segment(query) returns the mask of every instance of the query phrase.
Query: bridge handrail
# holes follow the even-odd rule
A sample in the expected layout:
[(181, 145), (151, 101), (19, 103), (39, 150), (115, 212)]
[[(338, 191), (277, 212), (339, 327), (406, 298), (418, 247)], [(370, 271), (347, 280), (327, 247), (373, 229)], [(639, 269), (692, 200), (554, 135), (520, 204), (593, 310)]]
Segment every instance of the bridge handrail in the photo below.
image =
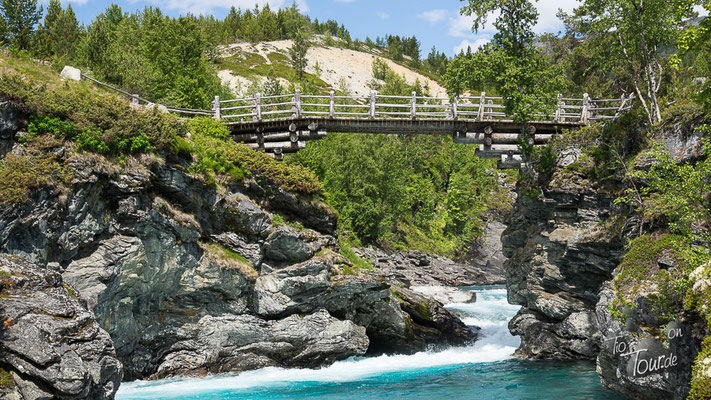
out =
[[(146, 104), (150, 106), (157, 106), (167, 112), (191, 116), (197, 115), (208, 116), (234, 124), (288, 117), (299, 118), (305, 115), (322, 115), (336, 119), (356, 116), (370, 119), (381, 118), (406, 120), (441, 118), (449, 120), (505, 120), (506, 114), (500, 111), (505, 108), (503, 102), (504, 98), (499, 96), (488, 96), (483, 91), (479, 96), (445, 97), (421, 96), (414, 92), (411, 96), (383, 95), (373, 91), (368, 95), (336, 95), (333, 90), (328, 95), (302, 94), (298, 89), (294, 93), (264, 96), (259, 93), (252, 97), (222, 100), (216, 95), (210, 110), (164, 106), (95, 79), (81, 72), (81, 78), (89, 80), (105, 88), (129, 97), (135, 106)], [(535, 117), (546, 117), (555, 122), (574, 122), (587, 123), (591, 121), (613, 120), (631, 109), (635, 98), (634, 94), (615, 99), (590, 99), (587, 93), (581, 98), (565, 97), (558, 95), (556, 109), (549, 115), (539, 114)]]

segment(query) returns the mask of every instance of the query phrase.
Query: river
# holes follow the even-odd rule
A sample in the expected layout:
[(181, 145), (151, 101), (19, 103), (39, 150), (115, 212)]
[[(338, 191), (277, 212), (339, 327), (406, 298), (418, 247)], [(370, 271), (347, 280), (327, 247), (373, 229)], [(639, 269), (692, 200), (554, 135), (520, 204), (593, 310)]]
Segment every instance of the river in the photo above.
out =
[(352, 358), (318, 370), (269, 368), (238, 374), (196, 379), (169, 379), (156, 381), (123, 383), (118, 392), (116, 400), (163, 399), (167, 400), (302, 399), (340, 400), (345, 399), (420, 399), (424, 400), (453, 399), (622, 399), (617, 395), (603, 390), (596, 372), (594, 363), (584, 362), (529, 361), (513, 359), (511, 355), (519, 344), (518, 338), (509, 334), (507, 324), (519, 308), (506, 303), (506, 289), (499, 287), (472, 287), (466, 289), (477, 292), (477, 301), (471, 304), (449, 304), (447, 308), (458, 313), (467, 324), (482, 327), (480, 338), (473, 346), (406, 355)]

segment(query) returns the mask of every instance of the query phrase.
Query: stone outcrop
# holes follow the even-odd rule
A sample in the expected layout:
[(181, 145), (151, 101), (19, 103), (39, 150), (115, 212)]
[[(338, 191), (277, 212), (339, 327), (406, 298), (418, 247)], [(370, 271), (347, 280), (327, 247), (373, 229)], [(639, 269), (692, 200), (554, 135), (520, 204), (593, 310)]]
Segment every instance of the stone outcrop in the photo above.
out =
[(503, 284), (505, 280), (501, 270), (494, 268), (487, 268), (487, 263), (459, 263), (441, 256), (434, 256), (421, 252), (416, 251), (387, 253), (383, 250), (371, 248), (353, 249), (360, 257), (371, 262), (373, 266), (384, 274), (389, 282), (401, 284), (405, 286), (446, 286), (450, 287), (480, 285)]
[(560, 165), (547, 185), (541, 192), (521, 183), (510, 223), (502, 237), (504, 254), (509, 258), (506, 262), (507, 285), (509, 302), (523, 307), (509, 323), (512, 334), (521, 336), (521, 345), (515, 355), (527, 358), (594, 359), (599, 351), (599, 337), (595, 315), (595, 307), (599, 299), (598, 292), (604, 281), (609, 280), (622, 255), (622, 244), (619, 233), (602, 225), (601, 221), (608, 219), (612, 215), (614, 197), (603, 188), (588, 180), (578, 172), (566, 170)]
[(0, 255), (0, 339), (0, 372), (3, 376), (3, 384), (0, 388), (0, 398), (29, 400), (55, 398), (64, 399), (112, 399), (123, 377), (121, 364), (118, 360), (109, 334), (97, 324), (93, 314), (77, 296), (75, 289), (66, 284), (59, 273), (35, 266), (16, 256)]
[[(610, 283), (606, 283), (600, 293), (600, 299), (596, 311), (601, 340), (601, 350), (597, 358), (597, 370), (603, 384), (606, 388), (622, 394), (628, 399), (655, 399), (660, 398), (682, 400), (687, 398), (692, 367), (701, 346), (696, 334), (705, 330), (706, 322), (694, 315), (688, 313), (680, 320), (668, 324), (659, 317), (649, 298), (656, 290), (653, 285), (636, 293), (634, 309), (627, 310), (625, 323), (611, 315), (611, 306), (616, 295)], [(649, 332), (657, 332), (654, 338)]]
[[(541, 187), (535, 172), (529, 171), (530, 181), (519, 183), (519, 194), (509, 225), (502, 238), (504, 253), (509, 259), (505, 263), (509, 301), (523, 307), (508, 325), (512, 333), (521, 337), (521, 345), (515, 355), (526, 358), (596, 359), (598, 373), (604, 386), (631, 399), (684, 399), (688, 394), (693, 362), (699, 352), (701, 339), (708, 334), (705, 321), (691, 311), (683, 311), (679, 319), (669, 323), (653, 300), (660, 297), (659, 279), (643, 279), (628, 287), (617, 287), (612, 278), (623, 272), (619, 266), (624, 254), (623, 242), (646, 232), (666, 234), (663, 226), (650, 226), (632, 211), (615, 205), (613, 200), (624, 188), (623, 184), (610, 179), (601, 183), (580, 172), (582, 151), (577, 147), (561, 151), (550, 179)], [(698, 161), (703, 155), (703, 131), (696, 129), (707, 120), (699, 114), (683, 120), (673, 118), (656, 127), (653, 137), (678, 163)], [(661, 252), (656, 267), (644, 265), (653, 273), (660, 270), (675, 271), (680, 269), (668, 252)], [(620, 145), (630, 154), (639, 150), (641, 131), (633, 127)], [(656, 160), (643, 150), (632, 165), (637, 169), (648, 169)]]
[(476, 339), (476, 333), (438, 303), (406, 290), (395, 294), (385, 276), (377, 270), (359, 270), (341, 256), (334, 237), (336, 213), (318, 200), (302, 198), (255, 180), (216, 189), (184, 171), (184, 160), (142, 156), (119, 168), (102, 157), (89, 154), (74, 154), (66, 161), (75, 172), (71, 186), (62, 192), (46, 186), (33, 191), (29, 203), (0, 206), (0, 251), (17, 255), (58, 273), (73, 287), (114, 341), (117, 357), (124, 363), (126, 380), (237, 371), (267, 366), (296, 367), (315, 367), (367, 352), (416, 352), (433, 345), (466, 343)]

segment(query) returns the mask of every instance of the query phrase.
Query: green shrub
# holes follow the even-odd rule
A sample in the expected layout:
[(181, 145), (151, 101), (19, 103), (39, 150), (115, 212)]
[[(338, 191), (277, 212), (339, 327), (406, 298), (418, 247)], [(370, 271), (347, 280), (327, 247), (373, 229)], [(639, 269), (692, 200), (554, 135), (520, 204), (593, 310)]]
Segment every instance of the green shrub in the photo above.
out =
[(46, 134), (50, 134), (57, 138), (73, 139), (79, 132), (76, 128), (73, 123), (57, 118), (40, 115), (30, 115), (27, 131), (33, 136)]
[(15, 382), (13, 378), (11, 373), (4, 369), (5, 368), (0, 367), (0, 388), (7, 388), (11, 389), (15, 387)]
[(31, 190), (42, 185), (60, 185), (68, 183), (71, 177), (67, 169), (56, 161), (55, 155), (51, 154), (29, 155), (20, 155), (10, 154), (0, 161), (0, 196), (0, 204), (23, 203), (28, 200)]
[(73, 139), (85, 133), (81, 139), (84, 149), (101, 152), (105, 154), (150, 152), (155, 150), (171, 152), (175, 138), (184, 136), (187, 131), (186, 125), (175, 116), (163, 113), (157, 109), (133, 110), (126, 100), (114, 95), (98, 94), (82, 83), (71, 84), (67, 83), (56, 87), (34, 85), (15, 74), (3, 74), (0, 78), (0, 97), (12, 100), (22, 105), (28, 113), (36, 115), (31, 122), (32, 133), (49, 133), (69, 139)]
[(539, 189), (534, 188), (529, 189), (524, 195), (525, 198), (533, 200), (542, 198), (542, 194)]
[[(680, 235), (667, 234), (655, 235), (646, 234), (630, 241), (627, 251), (616, 275), (613, 282), (618, 294), (618, 305), (629, 303), (635, 299), (626, 295), (634, 296), (640, 288), (651, 283), (656, 284), (658, 289), (656, 294), (650, 297), (656, 313), (668, 320), (674, 320), (684, 308), (685, 298), (691, 285), (689, 278), (690, 272), (708, 260), (709, 254), (705, 249), (692, 246), (688, 238)], [(664, 269), (658, 267), (658, 261), (665, 256), (670, 258), (675, 268)]]
[(214, 180), (214, 174), (226, 176), (232, 181), (241, 181), (248, 173), (258, 180), (265, 180), (279, 186), (284, 190), (308, 194), (314, 194), (322, 191), (321, 184), (313, 173), (301, 166), (282, 163), (277, 161), (267, 154), (255, 151), (243, 144), (237, 143), (230, 138), (227, 130), (223, 123), (209, 118), (197, 118), (189, 122), (192, 134), (193, 151), (199, 160), (189, 167), (189, 171), (202, 174), (209, 179)]
[(690, 384), (691, 388), (689, 394), (688, 400), (706, 400), (711, 398), (711, 377), (709, 374), (709, 370), (711, 367), (711, 336), (705, 338), (702, 344), (702, 348), (695, 361), (692, 371), (692, 378)]

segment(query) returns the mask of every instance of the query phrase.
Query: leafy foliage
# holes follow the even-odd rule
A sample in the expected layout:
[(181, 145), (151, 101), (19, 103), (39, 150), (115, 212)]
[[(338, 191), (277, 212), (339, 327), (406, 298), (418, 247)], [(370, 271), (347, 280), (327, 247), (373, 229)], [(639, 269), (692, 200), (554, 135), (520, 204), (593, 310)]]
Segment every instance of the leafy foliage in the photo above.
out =
[(711, 175), (711, 160), (708, 156), (711, 152), (711, 145), (707, 142), (705, 151), (706, 157), (701, 161), (694, 164), (677, 164), (660, 144), (656, 144), (651, 152), (643, 154), (653, 163), (648, 170), (635, 170), (630, 173), (632, 178), (644, 182), (644, 186), (628, 188), (625, 195), (617, 201), (636, 205), (644, 217), (650, 220), (660, 220), (668, 224), (672, 232), (687, 236), (699, 236), (703, 239), (707, 240), (711, 239), (706, 230), (711, 224), (711, 212), (708, 201), (708, 196), (711, 191), (711, 183), (708, 179)]
[(692, 372), (691, 388), (688, 399), (691, 400), (702, 400), (711, 398), (711, 378), (708, 373), (709, 365), (711, 358), (711, 336), (704, 339), (702, 343), (701, 350), (695, 361)]
[(218, 182), (217, 177), (225, 177), (227, 182), (240, 181), (249, 173), (258, 180), (265, 180), (286, 190), (306, 194), (319, 194), (322, 189), (318, 179), (308, 170), (302, 166), (285, 164), (278, 162), (267, 154), (255, 151), (243, 144), (237, 143), (231, 139), (225, 125), (209, 118), (196, 118), (190, 122), (191, 134), (191, 151), (199, 160), (190, 166), (189, 171), (201, 174), (211, 182)]
[(482, 29), (488, 17), (495, 12), (499, 14), (494, 23), (497, 31), (492, 41), (474, 54), (460, 55), (448, 65), (445, 83), (451, 94), (458, 95), (467, 89), (476, 90), (485, 90), (489, 87), (504, 98), (505, 112), (520, 124), (532, 120), (536, 113), (550, 113), (555, 101), (555, 96), (562, 85), (557, 69), (550, 67), (541, 53), (534, 45), (535, 36), (532, 30), (538, 18), (537, 10), (529, 0), (481, 1), (470, 0), (462, 9), (462, 13), (474, 17), (474, 31)]
[(631, 1), (611, 0), (587, 0), (570, 15), (563, 15), (568, 30), (577, 34), (585, 36), (592, 50), (603, 55), (599, 60), (607, 67), (627, 76), (632, 87), (647, 115), (650, 123), (661, 122), (661, 108), (658, 96), (662, 87), (665, 55), (662, 48), (666, 45), (673, 43), (679, 32), (679, 21), (691, 15), (691, 8), (682, 9), (678, 7), (678, 3), (662, 0)]
[(162, 113), (156, 109), (140, 111), (131, 109), (127, 102), (115, 96), (103, 96), (91, 91), (86, 85), (63, 85), (58, 87), (36, 86), (13, 74), (0, 76), (0, 94), (6, 98), (10, 98), (22, 103), (31, 114), (36, 114), (28, 128), (31, 133), (43, 134), (47, 133), (70, 140), (76, 140), (82, 148), (107, 154), (150, 152), (154, 150), (170, 150), (175, 137), (182, 136), (186, 133), (186, 126), (174, 116)]
[[(693, 93), (693, 96), (704, 106), (706, 110), (711, 110), (711, 45), (711, 20), (705, 17), (698, 26), (691, 26), (686, 28), (677, 40), (678, 53), (672, 56), (672, 66), (678, 70), (683, 66), (683, 62), (682, 57), (688, 57), (692, 52), (696, 52), (697, 56), (694, 62), (694, 69), (698, 72), (697, 76), (701, 77), (706, 79), (697, 93)], [(682, 14), (688, 13), (688, 9), (700, 2), (697, 0), (685, 0), (677, 2), (677, 12)], [(711, 1), (706, 1), (702, 3), (707, 13), (711, 10)]]

